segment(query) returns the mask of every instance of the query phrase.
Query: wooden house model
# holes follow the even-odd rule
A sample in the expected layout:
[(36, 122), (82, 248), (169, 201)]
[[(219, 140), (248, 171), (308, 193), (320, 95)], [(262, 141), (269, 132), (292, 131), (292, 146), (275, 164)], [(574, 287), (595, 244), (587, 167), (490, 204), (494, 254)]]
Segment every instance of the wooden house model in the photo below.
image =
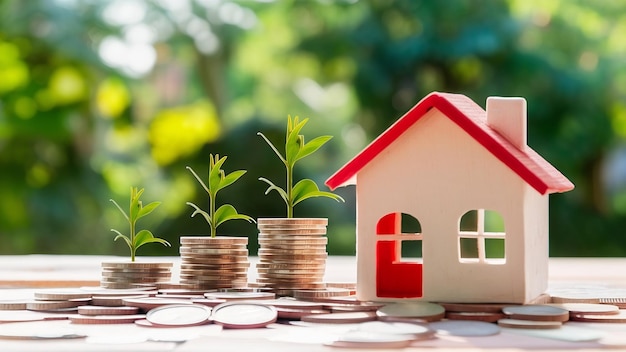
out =
[[(395, 301), (407, 299), (442, 302), (493, 303), (530, 303), (546, 291), (548, 277), (548, 194), (572, 190), (575, 185), (526, 144), (526, 101), (522, 98), (489, 97), (485, 111), (465, 95), (434, 92), (428, 95), (325, 182), (330, 189), (352, 184), (356, 185), (357, 297), (362, 300)], [(412, 244), (421, 244), (421, 257), (402, 258), (402, 248)], [(418, 221), (418, 230), (403, 231), (403, 215)]]

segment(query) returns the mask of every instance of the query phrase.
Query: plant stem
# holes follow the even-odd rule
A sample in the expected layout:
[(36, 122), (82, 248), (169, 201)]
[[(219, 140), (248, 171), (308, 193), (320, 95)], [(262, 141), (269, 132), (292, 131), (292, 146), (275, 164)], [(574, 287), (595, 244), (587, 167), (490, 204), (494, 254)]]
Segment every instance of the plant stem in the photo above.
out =
[(213, 239), (216, 235), (215, 211), (215, 201), (216, 193), (214, 194), (209, 194), (209, 200), (210, 204), (209, 207), (211, 224), (210, 225), (211, 232), (211, 236)]
[[(134, 221), (130, 221), (130, 240), (131, 244), (134, 244), (135, 243), (134, 239), (135, 235), (135, 225)], [(134, 246), (131, 246), (131, 262), (135, 262), (135, 250)]]
[(293, 216), (292, 192), (293, 184), (293, 167), (287, 164), (286, 163), (287, 169), (287, 182), (286, 186), (287, 200), (287, 218), (292, 218)]

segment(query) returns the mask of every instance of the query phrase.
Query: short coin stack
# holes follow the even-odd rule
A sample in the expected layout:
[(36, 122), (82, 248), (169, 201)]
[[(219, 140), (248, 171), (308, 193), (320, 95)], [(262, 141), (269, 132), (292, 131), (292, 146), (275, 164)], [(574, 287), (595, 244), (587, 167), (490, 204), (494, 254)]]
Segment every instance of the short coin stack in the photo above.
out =
[(309, 290), (317, 290), (326, 288), (323, 280), (327, 255), (326, 248), (327, 242), (326, 231), (327, 219), (323, 218), (282, 218), (278, 219), (268, 218), (258, 219), (259, 234), (258, 238), (259, 244), (257, 269), (258, 273), (258, 284), (263, 287), (272, 289), (277, 295), (291, 295), (294, 290), (302, 289)]
[(166, 262), (161, 263), (153, 262), (102, 262), (102, 269), (101, 287), (111, 289), (123, 289), (149, 285), (156, 285), (169, 282), (171, 278), (171, 271), (173, 264)]
[(203, 289), (238, 288), (247, 286), (247, 277), (249, 264), (247, 247), (248, 237), (197, 237), (185, 236), (180, 238), (181, 245), (180, 249), (181, 263), (180, 283), (188, 287)]

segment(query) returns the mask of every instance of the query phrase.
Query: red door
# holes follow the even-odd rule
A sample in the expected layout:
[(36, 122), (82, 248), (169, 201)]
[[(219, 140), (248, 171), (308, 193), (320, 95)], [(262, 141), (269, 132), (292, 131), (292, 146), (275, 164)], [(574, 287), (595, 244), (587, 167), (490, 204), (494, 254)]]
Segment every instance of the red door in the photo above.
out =
[(401, 213), (391, 213), (381, 218), (377, 225), (376, 254), (376, 291), (378, 297), (395, 298), (414, 298), (423, 297), (422, 286), (423, 264), (415, 262), (401, 262), (401, 240), (385, 240), (384, 235), (396, 235), (401, 234)]

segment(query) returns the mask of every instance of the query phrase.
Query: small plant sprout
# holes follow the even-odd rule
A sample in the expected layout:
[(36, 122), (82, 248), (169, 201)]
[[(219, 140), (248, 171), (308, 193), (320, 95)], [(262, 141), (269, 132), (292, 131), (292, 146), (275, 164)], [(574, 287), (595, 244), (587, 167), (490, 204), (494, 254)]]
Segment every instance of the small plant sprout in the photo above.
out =
[(130, 200), (129, 213), (127, 214), (118, 204), (115, 200), (111, 199), (110, 200), (120, 211), (128, 222), (130, 227), (129, 237), (112, 228), (111, 231), (115, 232), (117, 235), (114, 240), (115, 242), (120, 238), (124, 239), (130, 250), (131, 254), (131, 261), (134, 262), (137, 249), (143, 245), (149, 243), (160, 243), (166, 246), (171, 246), (169, 242), (163, 239), (154, 237), (151, 231), (144, 229), (136, 233), (136, 224), (139, 219), (149, 214), (157, 208), (162, 202), (152, 202), (144, 206), (140, 198), (144, 191), (143, 188), (139, 190), (135, 187), (131, 187), (130, 192)]
[(319, 136), (306, 143), (303, 135), (299, 134), (302, 129), (309, 119), (305, 118), (301, 122), (298, 117), (293, 118), (288, 116), (287, 123), (285, 149), (284, 157), (262, 132), (256, 133), (263, 138), (283, 163), (286, 169), (286, 189), (277, 186), (271, 181), (262, 177), (258, 179), (269, 185), (265, 193), (266, 195), (273, 190), (277, 191), (285, 202), (287, 207), (287, 217), (292, 219), (294, 206), (306, 199), (316, 197), (326, 197), (340, 201), (344, 201), (342, 197), (330, 192), (320, 191), (316, 183), (310, 179), (303, 179), (299, 181), (294, 185), (293, 174), (294, 167), (296, 162), (305, 157), (312, 154), (332, 138), (332, 136)]
[(201, 178), (197, 175), (191, 167), (186, 167), (192, 174), (208, 194), (209, 198), (209, 212), (204, 211), (192, 202), (185, 203), (195, 209), (191, 216), (193, 217), (198, 214), (201, 214), (207, 222), (211, 231), (211, 237), (215, 237), (218, 226), (227, 221), (238, 219), (245, 220), (249, 222), (255, 222), (253, 218), (247, 215), (239, 214), (232, 204), (224, 204), (216, 209), (216, 198), (219, 191), (232, 184), (245, 174), (246, 170), (240, 170), (234, 171), (227, 175), (221, 168), (228, 157), (225, 156), (221, 158), (217, 155), (210, 154), (208, 178), (208, 185), (203, 182)]

